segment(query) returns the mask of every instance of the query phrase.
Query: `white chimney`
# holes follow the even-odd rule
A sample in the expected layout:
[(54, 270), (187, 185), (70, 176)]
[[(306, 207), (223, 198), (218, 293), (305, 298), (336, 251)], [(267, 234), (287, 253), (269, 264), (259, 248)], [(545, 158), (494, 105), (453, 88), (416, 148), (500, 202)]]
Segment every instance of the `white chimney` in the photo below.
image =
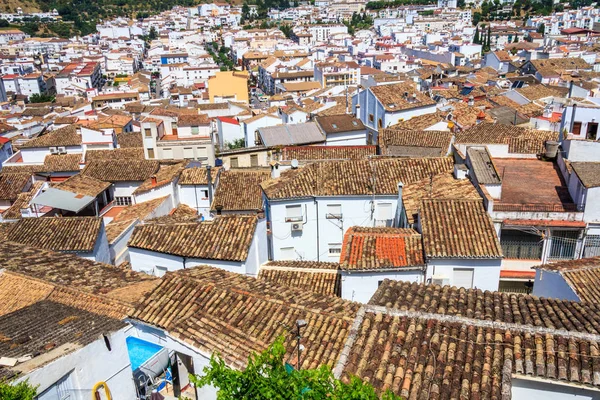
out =
[(467, 167), (463, 164), (455, 164), (454, 167), (453, 172), (455, 179), (462, 180), (462, 179), (466, 179), (467, 175)]
[(279, 163), (280, 162), (275, 162), (271, 164), (271, 178), (273, 178), (274, 179), (279, 177), (280, 176)]
[(472, 96), (470, 96), (468, 101), (468, 105), (470, 106), (474, 106), (474, 97)]

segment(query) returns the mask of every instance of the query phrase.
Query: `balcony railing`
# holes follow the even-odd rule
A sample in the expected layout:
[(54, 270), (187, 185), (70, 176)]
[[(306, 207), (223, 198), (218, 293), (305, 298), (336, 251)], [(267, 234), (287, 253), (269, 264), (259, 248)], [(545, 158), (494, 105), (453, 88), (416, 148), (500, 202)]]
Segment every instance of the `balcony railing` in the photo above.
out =
[(557, 260), (571, 260), (576, 258), (577, 239), (557, 237), (552, 237), (551, 242), (550, 252), (548, 256), (548, 260), (556, 261)]
[(516, 259), (539, 260), (542, 258), (543, 242), (508, 241), (501, 241), (501, 245), (504, 257), (508, 259)]

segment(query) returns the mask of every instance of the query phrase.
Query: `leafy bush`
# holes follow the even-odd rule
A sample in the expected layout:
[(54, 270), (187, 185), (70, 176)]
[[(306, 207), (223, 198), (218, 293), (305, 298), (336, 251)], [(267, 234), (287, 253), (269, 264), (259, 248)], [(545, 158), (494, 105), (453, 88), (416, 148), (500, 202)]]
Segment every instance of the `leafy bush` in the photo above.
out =
[(27, 380), (14, 385), (12, 385), (7, 382), (0, 382), (0, 399), (5, 400), (33, 400), (36, 396), (37, 392), (37, 388), (29, 384)]

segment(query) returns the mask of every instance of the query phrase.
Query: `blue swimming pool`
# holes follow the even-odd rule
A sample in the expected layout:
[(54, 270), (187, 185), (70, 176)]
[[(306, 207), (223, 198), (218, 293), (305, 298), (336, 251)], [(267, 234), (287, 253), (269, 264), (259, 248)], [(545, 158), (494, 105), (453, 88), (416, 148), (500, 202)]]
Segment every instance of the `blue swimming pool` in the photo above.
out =
[(131, 336), (126, 338), (126, 342), (130, 361), (132, 370), (136, 370), (147, 361), (162, 349), (163, 347)]

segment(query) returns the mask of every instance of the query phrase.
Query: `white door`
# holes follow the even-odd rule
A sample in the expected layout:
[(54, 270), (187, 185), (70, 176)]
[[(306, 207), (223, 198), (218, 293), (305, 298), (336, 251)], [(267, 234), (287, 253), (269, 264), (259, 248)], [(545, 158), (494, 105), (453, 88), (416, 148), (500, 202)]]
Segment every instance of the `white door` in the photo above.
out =
[(471, 269), (456, 268), (453, 272), (453, 286), (460, 287), (468, 288), (472, 288), (474, 271)]

